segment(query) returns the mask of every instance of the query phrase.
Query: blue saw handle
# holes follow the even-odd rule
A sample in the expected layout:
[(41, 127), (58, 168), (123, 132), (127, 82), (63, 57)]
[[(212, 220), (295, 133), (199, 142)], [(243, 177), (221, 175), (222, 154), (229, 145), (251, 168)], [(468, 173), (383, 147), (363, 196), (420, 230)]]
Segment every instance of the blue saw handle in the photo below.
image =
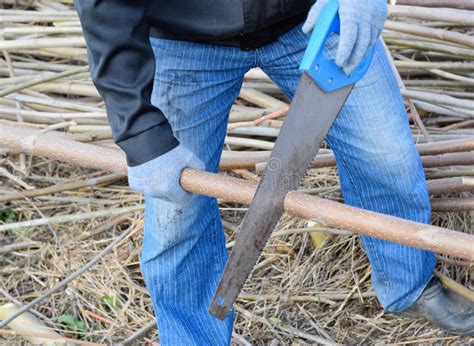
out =
[(324, 55), (324, 48), (328, 38), (331, 33), (340, 34), (339, 0), (330, 0), (327, 5), (323, 8), (316, 24), (314, 28), (307, 48), (299, 69), (309, 74), (323, 91), (332, 91), (357, 82), (365, 75), (371, 63), (373, 57), (375, 46), (368, 52), (360, 64), (350, 76), (346, 75), (343, 70), (332, 61), (327, 59)]

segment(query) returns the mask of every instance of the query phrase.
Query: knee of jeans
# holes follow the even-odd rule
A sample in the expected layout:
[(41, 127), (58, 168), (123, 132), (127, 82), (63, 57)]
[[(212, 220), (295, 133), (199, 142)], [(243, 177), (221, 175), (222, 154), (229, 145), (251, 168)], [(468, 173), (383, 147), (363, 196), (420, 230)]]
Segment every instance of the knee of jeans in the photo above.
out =
[(155, 259), (170, 250), (179, 246), (184, 250), (187, 248), (192, 248), (192, 243), (197, 241), (202, 233), (210, 226), (212, 219), (218, 211), (217, 205), (213, 199), (202, 196), (194, 195), (190, 202), (183, 206), (153, 198), (146, 198), (145, 205), (145, 219), (143, 248), (141, 260), (144, 263), (150, 260)]
[(360, 160), (365, 161), (365, 167), (375, 174), (387, 172), (395, 172), (402, 175), (406, 173), (416, 171), (418, 165), (419, 157), (414, 146), (411, 144), (399, 142), (395, 143), (389, 140), (384, 140), (382, 139), (364, 146), (366, 147), (358, 153)]
[(395, 143), (388, 141), (374, 148), (369, 152), (364, 155), (362, 168), (367, 174), (369, 179), (376, 182), (379, 182), (380, 186), (388, 186), (402, 195), (407, 194), (411, 194), (415, 192), (425, 194), (426, 186), (424, 175), (419, 155), (413, 144), (409, 144)]

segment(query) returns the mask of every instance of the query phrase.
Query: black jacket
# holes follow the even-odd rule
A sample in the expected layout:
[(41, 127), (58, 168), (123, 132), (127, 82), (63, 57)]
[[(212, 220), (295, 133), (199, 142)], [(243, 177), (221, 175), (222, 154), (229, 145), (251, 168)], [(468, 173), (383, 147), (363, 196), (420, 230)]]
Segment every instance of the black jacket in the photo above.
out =
[(134, 166), (150, 160), (174, 148), (178, 143), (163, 113), (150, 102), (155, 70), (155, 61), (149, 41), (149, 35), (167, 38), (239, 46), (243, 49), (252, 49), (270, 42), (302, 20), (306, 14), (314, 0), (75, 0), (75, 6), (79, 15), (88, 47), (89, 61), (92, 78), (106, 105), (109, 120), (115, 142), (125, 151), (129, 165)]

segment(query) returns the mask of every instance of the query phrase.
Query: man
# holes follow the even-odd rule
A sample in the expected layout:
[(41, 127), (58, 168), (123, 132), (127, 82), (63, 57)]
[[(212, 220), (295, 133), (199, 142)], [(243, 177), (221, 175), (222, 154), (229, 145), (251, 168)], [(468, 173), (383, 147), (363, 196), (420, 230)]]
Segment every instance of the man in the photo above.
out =
[[(141, 267), (157, 316), (160, 339), (163, 344), (184, 344), (212, 345), (229, 344), (234, 315), (222, 322), (208, 314), (207, 308), (226, 261), (226, 251), (216, 199), (186, 193), (179, 185), (180, 172), (187, 167), (217, 172), (230, 108), (240, 89), (245, 72), (254, 67), (261, 67), (291, 100), (300, 76), (298, 68), (312, 28), (326, 0), (321, 0), (313, 5), (311, 0), (176, 0), (172, 1), (76, 0), (75, 4), (80, 16), (88, 47), (92, 78), (105, 101), (115, 141), (126, 152), (129, 169), (129, 183), (132, 188), (145, 194), (145, 231)], [(400, 94), (378, 39), (383, 27), (387, 8), (385, 0), (340, 0), (341, 36), (329, 42), (328, 52), (347, 74), (351, 73), (371, 47), (376, 45), (374, 59), (368, 73), (355, 87), (326, 139), (335, 153), (345, 202), (351, 205), (426, 223), (430, 220), (430, 204), (420, 160), (414, 145)], [(433, 253), (368, 237), (361, 237), (372, 266), (372, 282), (378, 298), (386, 310), (425, 317), (446, 330), (459, 334), (474, 332), (474, 309), (472, 304), (444, 289), (431, 277), (436, 260)], [(302, 30), (301, 24), (307, 18)]]

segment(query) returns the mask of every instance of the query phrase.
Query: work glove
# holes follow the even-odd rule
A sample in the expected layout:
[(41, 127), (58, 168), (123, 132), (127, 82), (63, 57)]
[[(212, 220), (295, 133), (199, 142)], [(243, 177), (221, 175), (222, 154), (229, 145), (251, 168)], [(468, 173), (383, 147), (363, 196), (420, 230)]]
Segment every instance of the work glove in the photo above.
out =
[(145, 195), (160, 199), (180, 205), (187, 204), (193, 195), (182, 189), (179, 181), (181, 173), (185, 168), (192, 168), (200, 170), (206, 169), (204, 163), (187, 148), (184, 145), (180, 144), (172, 150), (152, 160), (134, 167), (128, 167), (128, 179), (129, 185), (132, 189)]
[[(335, 60), (335, 64), (342, 68), (347, 75), (350, 75), (361, 62), (367, 53), (375, 44), (383, 29), (385, 20), (387, 15), (387, 4), (386, 0), (339, 0), (340, 32), (338, 45)], [(317, 0), (310, 10), (306, 20), (302, 28), (303, 32), (307, 34), (312, 31), (322, 10), (329, 0)]]

